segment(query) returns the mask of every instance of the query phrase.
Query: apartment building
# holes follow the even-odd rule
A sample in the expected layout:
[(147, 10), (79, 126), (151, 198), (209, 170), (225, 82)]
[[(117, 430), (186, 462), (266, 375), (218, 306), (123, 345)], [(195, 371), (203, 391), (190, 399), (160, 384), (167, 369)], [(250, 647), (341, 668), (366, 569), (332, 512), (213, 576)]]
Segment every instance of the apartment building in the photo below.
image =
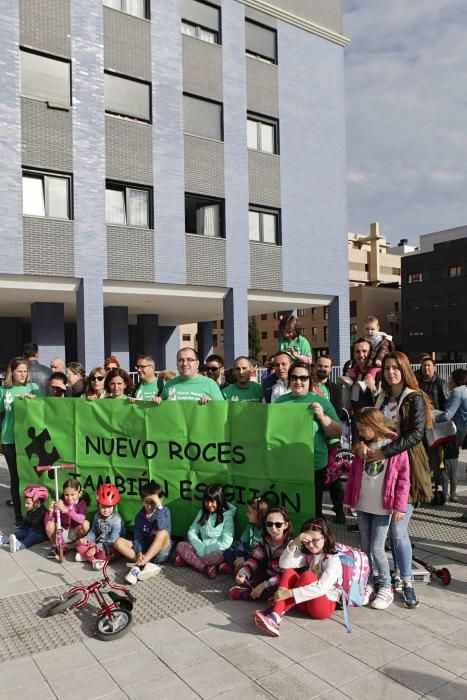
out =
[[(159, 367), (173, 367), (182, 324), (197, 323), (197, 343), (203, 356), (212, 349), (213, 320), (224, 319), (223, 348), (227, 363), (248, 349), (248, 317), (293, 308), (324, 308), (332, 321), (328, 346), (338, 358), (348, 352), (349, 314), (347, 275), (344, 93), (342, 13), (339, 0), (102, 0), (22, 0), (3, 4), (0, 31), (0, 144), (3, 165), (0, 172), (1, 224), (0, 293), (1, 366), (19, 352), (24, 339), (38, 342), (43, 363), (56, 354), (80, 360), (89, 368), (109, 354), (117, 354), (126, 368), (133, 364), (135, 352), (154, 353)], [(315, 248), (322, 240), (319, 265), (315, 264)]]

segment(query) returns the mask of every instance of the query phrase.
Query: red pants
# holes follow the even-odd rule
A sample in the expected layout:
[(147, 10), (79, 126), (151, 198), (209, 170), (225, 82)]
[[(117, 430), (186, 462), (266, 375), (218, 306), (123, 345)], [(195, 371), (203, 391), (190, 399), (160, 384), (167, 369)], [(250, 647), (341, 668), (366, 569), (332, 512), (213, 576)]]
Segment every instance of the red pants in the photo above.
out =
[[(329, 599), (325, 594), (321, 596), (298, 604), (296, 602), (294, 597), (279, 601), (274, 604), (272, 611), (281, 616), (290, 609), (297, 604), (299, 609), (307, 614), (314, 619), (327, 619), (332, 615), (336, 607), (336, 602)], [(278, 588), (286, 588), (290, 590), (296, 588), (302, 587), (318, 580), (317, 576), (313, 571), (309, 571), (299, 574), (295, 569), (287, 569), (282, 575), (279, 583)]]

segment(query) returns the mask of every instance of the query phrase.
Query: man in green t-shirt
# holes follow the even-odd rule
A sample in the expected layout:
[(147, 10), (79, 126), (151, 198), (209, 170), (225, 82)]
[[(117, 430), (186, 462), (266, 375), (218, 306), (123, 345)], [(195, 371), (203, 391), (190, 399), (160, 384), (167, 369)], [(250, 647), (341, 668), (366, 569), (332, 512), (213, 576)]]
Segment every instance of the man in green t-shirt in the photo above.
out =
[(251, 380), (251, 374), (252, 364), (248, 357), (241, 356), (235, 359), (233, 369), (233, 373), (235, 377), (235, 383), (225, 387), (222, 391), (224, 398), (231, 401), (241, 401), (251, 403), (259, 403), (263, 401), (263, 393), (262, 386), (258, 383)]
[(133, 397), (129, 398), (129, 402), (140, 401), (154, 401), (158, 397), (159, 389), (155, 372), (155, 362), (152, 356), (142, 354), (137, 356), (135, 367), (139, 377), (140, 382), (133, 394)]
[(201, 404), (204, 404), (211, 400), (223, 400), (223, 396), (217, 383), (209, 378), (199, 374), (199, 361), (198, 356), (195, 350), (188, 347), (180, 349), (177, 355), (177, 367), (180, 375), (168, 381), (167, 381), (163, 388), (162, 395), (162, 400), (188, 400), (197, 401)]

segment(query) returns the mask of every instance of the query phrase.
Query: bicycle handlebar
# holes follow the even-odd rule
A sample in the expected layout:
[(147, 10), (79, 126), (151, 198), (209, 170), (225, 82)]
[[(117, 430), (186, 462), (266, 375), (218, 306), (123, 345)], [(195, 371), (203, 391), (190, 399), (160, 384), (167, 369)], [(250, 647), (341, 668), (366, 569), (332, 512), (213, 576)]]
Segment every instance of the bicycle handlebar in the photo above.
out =
[(63, 469), (75, 469), (75, 465), (73, 464), (61, 464), (61, 465), (39, 466), (36, 467), (36, 471), (39, 472), (51, 470), (55, 470), (55, 471)]

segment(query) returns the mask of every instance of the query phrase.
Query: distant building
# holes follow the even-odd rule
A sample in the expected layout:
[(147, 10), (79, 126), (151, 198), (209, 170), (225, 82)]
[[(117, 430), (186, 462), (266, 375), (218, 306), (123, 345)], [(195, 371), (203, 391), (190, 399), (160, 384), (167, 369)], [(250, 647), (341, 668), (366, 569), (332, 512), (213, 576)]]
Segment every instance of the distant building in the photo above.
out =
[(420, 252), (402, 258), (402, 309), (403, 313), (402, 340), (404, 351), (408, 353), (412, 360), (418, 360), (420, 354), (424, 352), (433, 353), (436, 360), (446, 362), (467, 362), (467, 225), (456, 228), (427, 234), (420, 237)]

